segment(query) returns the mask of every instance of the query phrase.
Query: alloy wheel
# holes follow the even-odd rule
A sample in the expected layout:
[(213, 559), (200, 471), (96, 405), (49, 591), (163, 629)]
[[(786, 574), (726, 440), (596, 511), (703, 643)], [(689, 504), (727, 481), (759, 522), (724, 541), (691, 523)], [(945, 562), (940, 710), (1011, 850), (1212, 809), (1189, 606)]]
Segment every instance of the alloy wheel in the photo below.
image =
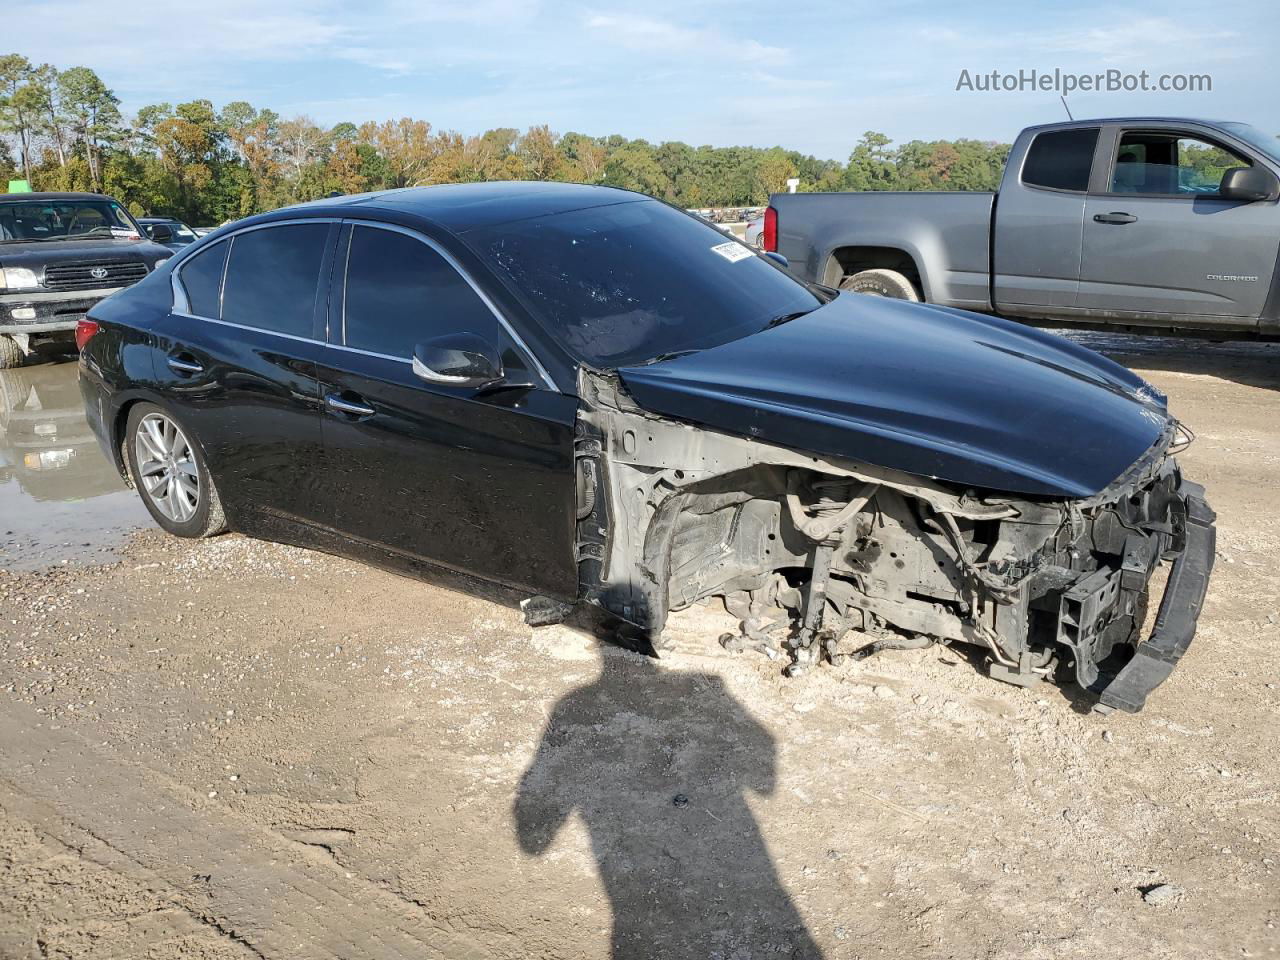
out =
[(155, 508), (168, 519), (183, 524), (194, 516), (200, 504), (201, 490), (199, 474), (188, 439), (175, 422), (162, 414), (151, 413), (139, 421), (135, 436), (135, 452), (140, 485)]

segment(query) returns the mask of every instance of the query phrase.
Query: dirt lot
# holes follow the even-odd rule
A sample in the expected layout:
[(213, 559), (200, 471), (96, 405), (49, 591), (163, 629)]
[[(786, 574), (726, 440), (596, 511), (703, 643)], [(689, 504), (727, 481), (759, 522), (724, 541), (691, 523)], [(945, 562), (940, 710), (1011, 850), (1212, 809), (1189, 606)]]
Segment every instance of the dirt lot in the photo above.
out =
[(0, 495), (0, 604), (0, 957), (311, 958), (329, 957), (666, 958), (1230, 958), (1280, 955), (1280, 675), (1280, 348), (1090, 337), (1162, 387), (1199, 438), (1182, 460), (1219, 512), (1219, 559), (1197, 642), (1140, 716), (1088, 716), (1066, 691), (1002, 686), (955, 650), (897, 653), (787, 681), (767, 659), (724, 654), (714, 645), (723, 614), (701, 608), (677, 618), (671, 655), (654, 662), (556, 627), (531, 631), (509, 605), (329, 557), (232, 536), (192, 544), (143, 531), (110, 556), (95, 535), (89, 557), (31, 570), (33, 520)]

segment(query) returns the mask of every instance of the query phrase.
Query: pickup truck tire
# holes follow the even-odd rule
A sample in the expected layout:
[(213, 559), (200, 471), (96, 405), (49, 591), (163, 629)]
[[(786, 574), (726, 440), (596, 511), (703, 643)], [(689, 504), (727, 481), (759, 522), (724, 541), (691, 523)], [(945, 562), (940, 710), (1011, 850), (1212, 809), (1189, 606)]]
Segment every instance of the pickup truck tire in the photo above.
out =
[(0, 335), (0, 369), (8, 369), (15, 368), (21, 365), (23, 361), (23, 354), (16, 341), (8, 336)]
[(877, 268), (863, 271), (844, 278), (840, 284), (840, 290), (903, 300), (919, 303), (920, 297), (911, 281), (905, 276), (897, 271)]

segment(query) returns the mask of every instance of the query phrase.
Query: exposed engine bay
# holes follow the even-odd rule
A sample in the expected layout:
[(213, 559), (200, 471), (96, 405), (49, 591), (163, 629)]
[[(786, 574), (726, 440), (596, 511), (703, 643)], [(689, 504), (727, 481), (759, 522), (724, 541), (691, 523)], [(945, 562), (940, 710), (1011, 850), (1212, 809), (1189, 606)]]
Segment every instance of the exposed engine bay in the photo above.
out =
[[(613, 375), (582, 371), (577, 441), (578, 551), (581, 596), (637, 628), (657, 645), (669, 612), (717, 596), (740, 622), (739, 632), (720, 638), (730, 651), (754, 650), (785, 663), (788, 675), (882, 650), (960, 643), (986, 648), (992, 677), (1028, 687), (1046, 678), (1073, 683), (1099, 697), (1102, 707), (1136, 711), (1189, 645), (1213, 557), (1213, 517), (1198, 486), (1183, 480), (1173, 455), (1191, 439), (1174, 421), (1148, 453), (1103, 491), (1085, 500), (1050, 500), (961, 488), (883, 467), (818, 456), (657, 416), (638, 407)], [(1162, 562), (1176, 561), (1151, 640), (1140, 644), (1153, 576)]]

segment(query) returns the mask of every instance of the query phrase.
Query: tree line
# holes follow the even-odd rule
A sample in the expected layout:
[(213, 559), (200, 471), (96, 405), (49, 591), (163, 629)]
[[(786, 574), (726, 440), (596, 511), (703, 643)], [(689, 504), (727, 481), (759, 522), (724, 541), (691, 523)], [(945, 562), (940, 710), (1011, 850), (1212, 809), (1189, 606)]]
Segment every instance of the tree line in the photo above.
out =
[(327, 195), (408, 186), (507, 179), (556, 180), (611, 185), (643, 192), (689, 208), (763, 205), (770, 193), (785, 190), (788, 178), (800, 178), (800, 190), (992, 190), (997, 186), (1009, 145), (975, 140), (913, 141), (896, 146), (883, 133), (864, 133), (845, 164), (778, 147), (718, 147), (553, 131), (546, 125), (492, 129), (476, 135), (434, 129), (429, 122), (410, 118), (322, 126), (306, 116), (286, 117), (240, 100), (217, 107), (209, 100), (152, 104), (125, 116), (117, 96), (90, 67), (61, 69), (14, 54), (0, 55), (0, 183), (25, 178), (35, 190), (84, 190), (111, 194), (139, 215), (171, 215), (196, 224), (212, 224)]

